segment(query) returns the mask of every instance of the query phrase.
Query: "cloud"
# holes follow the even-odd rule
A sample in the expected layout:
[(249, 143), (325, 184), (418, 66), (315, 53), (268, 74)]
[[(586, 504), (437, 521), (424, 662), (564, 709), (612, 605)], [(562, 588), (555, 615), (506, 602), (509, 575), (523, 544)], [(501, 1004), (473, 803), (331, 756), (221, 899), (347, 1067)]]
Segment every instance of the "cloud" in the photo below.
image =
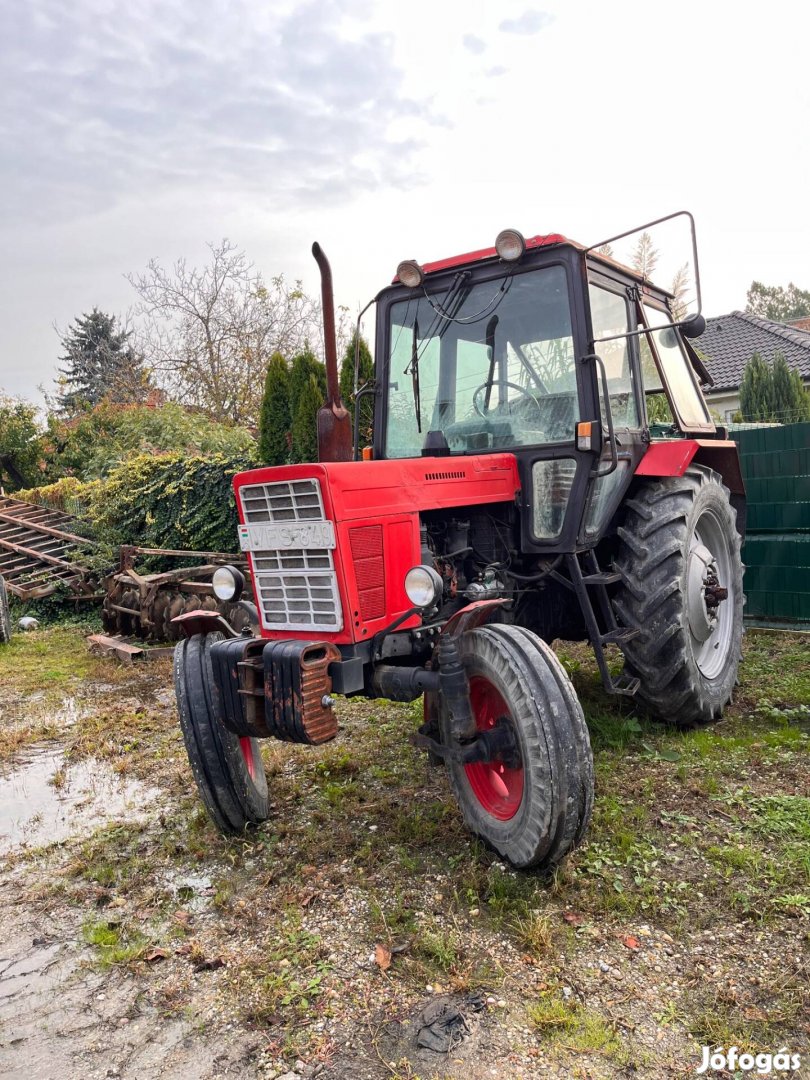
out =
[(487, 77), (491, 78), (503, 76), (508, 70), (505, 66), (501, 65), (490, 67), (485, 73)]
[(528, 9), (520, 16), (516, 18), (503, 20), (498, 27), (502, 32), (523, 35), (530, 35), (535, 34), (553, 23), (555, 18), (552, 14), (536, 9)]
[(240, 191), (247, 196), (271, 193), (279, 209), (341, 202), (361, 191), (383, 185), (411, 185), (418, 176), (419, 127), (441, 121), (426, 102), (405, 95), (391, 35), (364, 29), (361, 20), (367, 6), (360, 0), (324, 0), (265, 10), (246, 0), (223, 4), (215, 0), (146, 0), (127, 6), (102, 0), (29, 0), (24, 4), (6, 5), (0, 56), (5, 107), (0, 118), (0, 140), (15, 151), (0, 163), (0, 180), (5, 194), (0, 217), (49, 222), (108, 209), (124, 199), (175, 190)]
[(487, 46), (485, 41), (473, 34), (465, 34), (462, 40), (464, 47), (470, 52), (476, 55), (480, 55), (486, 50)]

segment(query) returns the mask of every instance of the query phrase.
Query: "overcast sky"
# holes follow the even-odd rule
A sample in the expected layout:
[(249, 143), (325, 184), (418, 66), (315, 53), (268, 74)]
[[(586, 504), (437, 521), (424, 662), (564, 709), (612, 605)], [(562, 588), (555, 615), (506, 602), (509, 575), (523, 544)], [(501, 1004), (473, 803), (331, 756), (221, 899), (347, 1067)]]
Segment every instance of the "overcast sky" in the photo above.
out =
[(751, 279), (810, 288), (810, 227), (807, 48), (810, 13), (800, 4), (652, 3), (587, 0), (481, 3), (458, 0), (253, 2), (246, 0), (24, 0), (0, 0), (2, 93), (0, 179), (0, 390), (33, 398), (52, 382), (60, 346), (52, 324), (63, 327), (92, 306), (123, 315), (135, 298), (123, 274), (142, 269), (150, 258), (203, 262), (206, 242), (229, 238), (244, 249), (266, 276), (302, 277), (309, 291), (319, 287), (310, 244), (318, 239), (332, 262), (337, 301), (356, 311), (389, 279), (404, 256), (426, 261), (491, 244), (500, 228), (514, 225), (527, 235), (559, 231), (586, 244), (682, 207), (696, 214), (706, 314), (742, 309)]

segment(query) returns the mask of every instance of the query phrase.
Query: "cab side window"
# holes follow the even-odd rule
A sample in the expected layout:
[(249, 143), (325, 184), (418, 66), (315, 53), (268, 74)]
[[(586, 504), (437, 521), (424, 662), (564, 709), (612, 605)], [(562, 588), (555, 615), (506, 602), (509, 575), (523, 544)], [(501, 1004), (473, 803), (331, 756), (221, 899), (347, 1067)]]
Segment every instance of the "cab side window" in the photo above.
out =
[[(630, 330), (628, 304), (625, 297), (591, 283), (589, 292), (594, 339), (594, 350), (601, 358), (606, 370), (609, 397), (614, 426), (618, 428), (638, 429), (640, 425), (635, 383), (630, 360), (629, 338), (613, 336), (626, 334)], [(613, 340), (599, 340), (609, 337)]]

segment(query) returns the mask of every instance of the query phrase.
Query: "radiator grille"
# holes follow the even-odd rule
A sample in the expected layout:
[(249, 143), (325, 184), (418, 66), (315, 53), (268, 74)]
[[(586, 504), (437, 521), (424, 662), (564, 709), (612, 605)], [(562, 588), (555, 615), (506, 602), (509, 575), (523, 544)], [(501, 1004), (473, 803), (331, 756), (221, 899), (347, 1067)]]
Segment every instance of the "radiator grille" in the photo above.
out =
[(331, 552), (327, 549), (302, 549), (282, 550), (261, 550), (253, 552), (253, 559), (254, 567), (257, 572), (320, 570), (328, 571), (332, 569), (332, 559)]
[(342, 629), (343, 617), (332, 549), (326, 547), (263, 547), (269, 533), (274, 541), (285, 533), (302, 532), (301, 528), (272, 530), (274, 524), (288, 522), (326, 522), (319, 482), (312, 479), (243, 486), (239, 492), (245, 524), (249, 527), (256, 526), (251, 539), (261, 548), (250, 551), (257, 603), (263, 627), (267, 629), (315, 630), (336, 632)]
[(302, 480), (245, 486), (239, 490), (246, 523), (251, 524), (308, 520), (325, 520), (320, 488), (317, 479)]
[(267, 628), (336, 630), (340, 628), (339, 615), (340, 609), (334, 574), (264, 574), (256, 573), (256, 586), (264, 623)]
[(382, 525), (354, 528), (350, 530), (349, 537), (358, 591), (359, 604), (361, 617), (365, 620), (380, 618), (385, 614), (385, 576), (383, 550), (383, 536)]

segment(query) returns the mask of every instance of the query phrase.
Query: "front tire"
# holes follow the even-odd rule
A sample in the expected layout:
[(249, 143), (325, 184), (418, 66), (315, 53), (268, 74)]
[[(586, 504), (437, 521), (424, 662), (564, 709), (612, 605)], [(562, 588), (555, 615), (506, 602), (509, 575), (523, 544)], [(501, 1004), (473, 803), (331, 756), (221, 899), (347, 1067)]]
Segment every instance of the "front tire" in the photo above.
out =
[(618, 531), (622, 544), (616, 563), (623, 578), (613, 605), (623, 625), (640, 633), (622, 645), (627, 675), (641, 679), (638, 696), (653, 716), (663, 721), (685, 725), (705, 723), (720, 717), (736, 683), (741, 650), (743, 604), (741, 540), (736, 528), (736, 515), (719, 474), (695, 465), (685, 475), (643, 484), (626, 504), (628, 511), (624, 525)]
[(174, 680), (180, 723), (189, 760), (198, 789), (208, 814), (221, 833), (240, 834), (249, 826), (257, 825), (270, 817), (267, 781), (258, 741), (254, 738), (241, 738), (227, 729), (220, 721), (213, 704), (214, 679), (210, 654), (211, 644), (223, 636), (219, 633), (195, 635), (178, 643), (174, 653)]
[[(593, 799), (593, 764), (589, 738), (582, 710), (568, 676), (550, 648), (534, 634), (520, 627), (493, 624), (464, 633), (459, 640), (459, 656), (468, 676), (471, 702), (478, 729), (485, 732), (501, 724), (509, 728), (515, 748), (511, 754), (471, 765), (449, 763), (450, 782), (467, 826), (516, 868), (551, 868), (581, 842), (590, 818)], [(443, 740), (450, 743), (449, 720), (442, 709)]]

